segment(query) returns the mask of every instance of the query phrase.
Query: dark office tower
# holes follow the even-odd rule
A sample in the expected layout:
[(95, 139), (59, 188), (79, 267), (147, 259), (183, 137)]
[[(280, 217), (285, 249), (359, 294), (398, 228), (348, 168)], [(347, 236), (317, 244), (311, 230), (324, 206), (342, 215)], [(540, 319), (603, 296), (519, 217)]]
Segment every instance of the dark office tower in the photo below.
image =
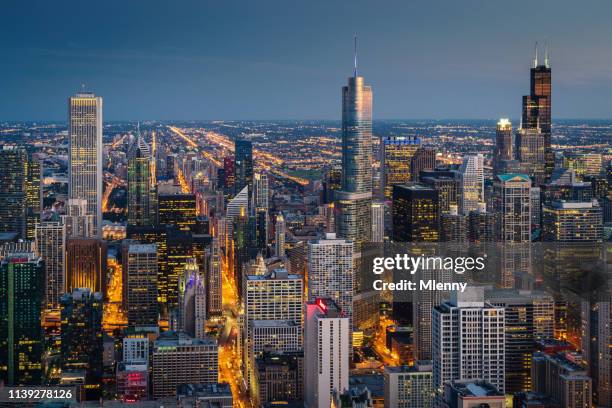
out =
[(342, 171), (341, 167), (334, 167), (336, 166), (326, 169), (323, 180), (323, 185), (322, 200), (323, 204), (329, 204), (334, 202), (334, 192), (342, 189)]
[(425, 170), (433, 170), (436, 165), (436, 152), (435, 148), (429, 147), (420, 147), (414, 154), (411, 160), (410, 168), (411, 174), (411, 180), (415, 182), (420, 181), (420, 173)]
[(371, 241), (372, 164), (372, 92), (371, 87), (366, 85), (363, 76), (358, 77), (355, 52), (355, 64), (353, 76), (348, 79), (348, 85), (342, 88), (342, 190), (334, 192), (338, 217), (336, 223), (338, 236), (352, 241), (358, 244)]
[(449, 213), (452, 205), (458, 206), (460, 202), (461, 184), (460, 174), (456, 171), (448, 170), (428, 170), (420, 172), (421, 183), (439, 191), (439, 199), (440, 213), (442, 214)]
[(512, 123), (507, 119), (500, 119), (497, 124), (496, 133), (496, 144), (495, 144), (493, 161), (494, 167), (494, 172), (497, 174), (501, 172), (504, 166), (503, 163), (514, 159), (513, 146)]
[(160, 225), (175, 225), (179, 230), (190, 231), (196, 223), (197, 208), (196, 205), (196, 198), (194, 194), (164, 194), (158, 196), (158, 221)]
[(593, 383), (593, 393), (594, 405), (598, 407), (608, 407), (612, 406), (612, 383), (610, 380), (610, 375), (612, 371), (612, 349), (610, 345), (612, 342), (612, 334), (610, 330), (612, 323), (612, 298), (608, 293), (607, 298), (603, 297), (600, 302), (582, 302), (581, 309), (581, 326), (582, 342), (581, 347), (583, 357), (589, 368), (589, 373)]
[(411, 164), (412, 158), (420, 146), (421, 142), (419, 138), (415, 136), (385, 136), (381, 138), (380, 154), (381, 158), (382, 196), (387, 200), (391, 200), (394, 185), (405, 184), (412, 181)]
[(255, 223), (255, 243), (256, 247), (265, 252), (267, 248), (268, 238), (268, 223), (269, 223), (267, 210), (262, 208), (256, 208), (254, 217)]
[(178, 306), (178, 283), (179, 277), (183, 272), (188, 259), (192, 259), (193, 242), (191, 233), (184, 231), (173, 229), (168, 229), (166, 237), (167, 260), (166, 271), (166, 275), (164, 278), (166, 286), (165, 293), (168, 311)]
[[(155, 244), (157, 251), (157, 259), (158, 273), (157, 277), (158, 299), (160, 306), (165, 306), (167, 302), (168, 281), (167, 266), (167, 239), (168, 231), (176, 228), (163, 226), (134, 226), (128, 225), (126, 234), (127, 238), (145, 244)], [(163, 308), (162, 312), (167, 312), (167, 308)]]
[(0, 152), (0, 232), (12, 232), (17, 233), (19, 238), (26, 239), (26, 195), (27, 185), (26, 181), (27, 175), (27, 155), (25, 150), (14, 146), (9, 146), (5, 145)]
[(63, 295), (61, 302), (61, 357), (62, 375), (85, 376), (85, 382), (84, 387), (87, 400), (98, 400), (101, 395), (101, 384), (103, 368), (103, 334), (102, 327), (103, 297), (101, 293), (93, 292), (88, 289), (79, 288)]
[(542, 291), (535, 291), (508, 289), (492, 289), (485, 292), (486, 299), (494, 306), (505, 308), (505, 387), (507, 393), (514, 393), (531, 390), (532, 383), (531, 374), (531, 357), (534, 351), (534, 345), (537, 340), (552, 339), (554, 330), (554, 300), (552, 296)]
[(479, 243), (494, 242), (496, 239), (496, 222), (499, 217), (494, 212), (487, 212), (486, 205), (485, 203), (480, 203), (479, 208), (475, 211), (471, 211), (469, 215), (468, 226), (468, 238), (470, 242)]
[(396, 185), (393, 190), (393, 240), (397, 242), (437, 242), (439, 238), (439, 204), (438, 191), (421, 185)]
[(554, 168), (554, 155), (551, 144), (551, 71), (547, 49), (544, 64), (538, 64), (537, 43), (534, 57), (533, 66), (530, 71), (530, 95), (523, 96), (522, 128), (527, 129), (540, 129), (543, 137), (545, 156), (545, 170), (547, 178), (551, 175)]
[[(256, 257), (258, 250), (253, 244), (254, 240), (253, 233), (254, 229), (253, 228), (255, 220), (254, 217), (250, 216), (246, 213), (242, 213), (234, 219), (233, 226), (233, 252), (234, 250), (233, 274), (235, 278), (237, 287), (242, 288), (244, 277), (244, 268), (250, 259), (254, 259)], [(241, 289), (237, 292), (241, 297)]]
[(41, 185), (42, 171), (42, 160), (37, 153), (29, 152), (28, 151), (26, 187), (26, 238), (29, 240), (34, 240), (36, 225), (40, 221), (41, 209), (42, 207), (41, 203), (42, 189)]
[(468, 215), (458, 214), (458, 207), (455, 205), (451, 205), (449, 213), (441, 214), (440, 217), (440, 241), (443, 242), (460, 243), (468, 241)]
[(166, 175), (167, 179), (173, 179), (175, 176), (175, 174), (176, 156), (172, 155), (168, 155), (166, 158)]
[(207, 315), (214, 316), (220, 316), (222, 313), (222, 257), (219, 239), (215, 237), (212, 241), (209, 250), (209, 260), (207, 263), (207, 273), (208, 281), (206, 286), (207, 292), (206, 298), (207, 302)]
[(157, 278), (158, 271), (157, 264), (157, 249), (155, 244), (129, 244), (127, 249), (124, 253), (127, 259), (123, 259), (123, 291), (124, 307), (127, 311), (128, 324), (130, 327), (141, 326), (152, 326), (157, 327), (158, 323), (158, 301)]
[(107, 249), (107, 243), (103, 240), (92, 238), (76, 238), (67, 240), (66, 249), (66, 291), (70, 292), (78, 288), (86, 288), (93, 292), (100, 292), (106, 295)]
[(251, 192), (253, 187), (253, 150), (251, 141), (243, 140), (235, 140), (235, 183), (234, 190), (236, 194), (242, 190), (245, 186), (249, 185), (249, 192)]
[(152, 179), (151, 174), (151, 150), (138, 130), (137, 138), (128, 149), (128, 224), (133, 225), (153, 225), (155, 221), (156, 208), (152, 207), (155, 201), (151, 196), (154, 192), (151, 183)]
[(41, 326), (41, 311), (44, 295), (44, 271), (42, 259), (30, 252), (28, 253), (12, 253), (6, 256), (0, 264), (0, 381), (9, 386), (26, 385), (40, 385), (42, 376), (43, 334)]

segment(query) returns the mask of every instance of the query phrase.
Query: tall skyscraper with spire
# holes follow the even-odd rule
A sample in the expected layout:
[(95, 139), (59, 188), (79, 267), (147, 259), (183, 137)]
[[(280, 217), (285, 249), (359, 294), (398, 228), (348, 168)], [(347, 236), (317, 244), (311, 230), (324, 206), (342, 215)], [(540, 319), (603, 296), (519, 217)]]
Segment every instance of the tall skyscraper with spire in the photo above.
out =
[(337, 232), (339, 237), (351, 240), (358, 244), (371, 241), (372, 164), (372, 91), (370, 86), (365, 85), (364, 78), (358, 75), (357, 64), (356, 41), (355, 36), (355, 52), (353, 76), (348, 79), (348, 84), (342, 90), (342, 189), (333, 193), (336, 199), (337, 215)]
[(522, 129), (539, 129), (542, 134), (545, 154), (545, 172), (547, 177), (550, 177), (554, 168), (554, 153), (551, 146), (551, 69), (548, 51), (548, 47), (546, 46), (544, 62), (541, 65), (538, 58), (538, 44), (536, 43), (533, 63), (530, 73), (530, 94), (523, 96), (522, 125)]
[(87, 199), (87, 215), (95, 215), (93, 236), (101, 236), (103, 183), (102, 176), (103, 145), (102, 136), (102, 98), (91, 93), (78, 93), (70, 98), (68, 103), (69, 115), (68, 127), (69, 135), (69, 199)]

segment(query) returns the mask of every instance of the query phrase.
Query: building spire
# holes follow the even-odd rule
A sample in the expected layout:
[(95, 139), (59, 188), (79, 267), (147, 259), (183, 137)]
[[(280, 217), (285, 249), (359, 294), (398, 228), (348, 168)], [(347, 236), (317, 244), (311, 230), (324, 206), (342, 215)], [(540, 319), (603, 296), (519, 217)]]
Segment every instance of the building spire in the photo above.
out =
[(354, 77), (357, 77), (358, 75), (357, 62), (357, 35), (355, 32), (354, 37)]
[(548, 42), (545, 42), (545, 57), (544, 64), (546, 68), (550, 68), (549, 50)]
[(538, 64), (538, 43), (537, 41), (535, 42), (534, 53), (533, 68), (537, 68)]

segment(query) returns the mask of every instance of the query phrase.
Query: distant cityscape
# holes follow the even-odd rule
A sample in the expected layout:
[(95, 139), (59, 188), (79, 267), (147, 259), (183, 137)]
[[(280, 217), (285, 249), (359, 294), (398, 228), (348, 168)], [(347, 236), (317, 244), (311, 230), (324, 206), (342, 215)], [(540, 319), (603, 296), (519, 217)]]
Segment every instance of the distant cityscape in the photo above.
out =
[[(86, 89), (69, 96), (67, 122), (0, 122), (0, 388), (30, 386), (76, 390), (73, 400), (7, 401), (12, 406), (258, 407), (453, 408), (469, 407), (558, 408), (612, 407), (612, 325), (610, 260), (612, 224), (612, 120), (554, 120), (552, 74), (547, 47), (536, 48), (531, 69), (525, 73), (525, 96), (516, 102), (522, 117), (490, 120), (376, 120), (372, 115), (375, 89), (359, 71), (356, 54), (352, 73), (342, 87), (341, 114), (337, 121), (104, 121), (104, 97)], [(377, 291), (372, 285), (372, 258), (398, 254), (487, 257), (487, 273), (460, 275), (444, 266), (414, 276), (441, 284), (466, 281), (466, 291)], [(380, 279), (388, 283), (410, 278), (386, 269)]]

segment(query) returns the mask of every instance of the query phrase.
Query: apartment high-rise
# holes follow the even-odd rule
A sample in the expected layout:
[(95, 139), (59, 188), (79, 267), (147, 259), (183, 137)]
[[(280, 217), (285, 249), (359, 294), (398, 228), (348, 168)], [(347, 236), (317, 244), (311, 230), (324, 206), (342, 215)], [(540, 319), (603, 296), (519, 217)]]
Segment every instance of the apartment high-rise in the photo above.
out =
[(334, 233), (327, 233), (325, 238), (308, 243), (308, 298), (311, 302), (318, 298), (330, 298), (335, 302), (352, 324), (355, 274), (354, 251), (354, 246), (353, 242), (336, 237)]
[(28, 155), (26, 177), (26, 238), (29, 240), (34, 240), (36, 224), (40, 221), (42, 206), (42, 163), (43, 161), (40, 155), (29, 150), (28, 151)]
[(212, 338), (198, 339), (191, 338), (185, 333), (169, 331), (162, 333), (154, 343), (152, 355), (152, 369), (153, 397), (156, 399), (176, 396), (178, 385), (194, 383), (208, 385), (218, 383), (218, 345)]
[(457, 380), (481, 379), (493, 384), (499, 391), (504, 392), (505, 382), (505, 313), (504, 308), (494, 306), (484, 300), (484, 289), (480, 287), (467, 287), (464, 292), (452, 292), (451, 299), (434, 308), (432, 314), (432, 338), (433, 380), (434, 388), (439, 396), (445, 384)]
[(93, 236), (95, 221), (95, 215), (87, 213), (87, 199), (69, 199), (67, 205), (66, 214), (61, 216), (62, 222), (66, 227), (66, 235), (67, 239), (74, 238), (87, 238)]
[(207, 264), (208, 268), (208, 281), (206, 286), (207, 292), (206, 296), (207, 302), (207, 314), (213, 316), (220, 316), (222, 313), (222, 262), (221, 251), (219, 239), (220, 238), (214, 237), (210, 246), (210, 251), (209, 260)]
[(355, 52), (355, 64), (353, 76), (349, 78), (347, 86), (342, 88), (342, 188), (334, 193), (336, 203), (337, 215), (336, 226), (338, 236), (352, 241), (358, 245), (371, 241), (372, 161), (372, 92), (371, 87), (366, 85), (363, 77), (358, 75)]
[(26, 239), (26, 220), (27, 160), (27, 155), (25, 150), (16, 146), (4, 145), (0, 151), (0, 232), (12, 232), (17, 233), (19, 238)]
[(124, 306), (127, 311), (128, 325), (132, 327), (139, 326), (157, 326), (158, 322), (158, 289), (157, 282), (158, 276), (157, 253), (157, 248), (155, 244), (130, 244), (127, 249), (127, 258), (124, 262), (123, 277), (123, 288)]
[(486, 203), (480, 203), (477, 211), (470, 211), (468, 223), (468, 238), (470, 242), (478, 243), (491, 242), (496, 241), (496, 227), (498, 216), (497, 214), (489, 211), (487, 211)]
[(28, 385), (40, 385), (43, 378), (42, 359), (44, 351), (44, 343), (43, 330), (41, 326), (41, 307), (43, 303), (45, 292), (44, 282), (45, 274), (42, 259), (32, 252), (18, 253), (8, 253), (0, 263), (0, 381), (9, 386)]
[(551, 143), (551, 71), (547, 49), (543, 64), (538, 63), (537, 44), (532, 67), (530, 71), (530, 94), (523, 97), (522, 124), (522, 128), (527, 129), (535, 129), (539, 128), (543, 137), (545, 160), (545, 170), (547, 177), (550, 177), (554, 168), (554, 154)]
[(94, 215), (94, 230), (90, 231), (91, 235), (101, 237), (102, 219), (103, 177), (102, 171), (103, 163), (103, 128), (102, 111), (103, 101), (101, 97), (96, 96), (92, 93), (78, 93), (74, 96), (70, 97), (68, 102), (69, 164), (68, 176), (69, 180), (69, 199), (87, 199), (87, 214)]
[(384, 241), (385, 229), (385, 204), (382, 202), (373, 202), (371, 215), (372, 219), (372, 242), (377, 243), (381, 243)]
[(332, 395), (344, 393), (349, 387), (350, 330), (349, 318), (344, 315), (339, 307), (330, 299), (319, 299), (306, 303), (305, 338), (304, 358), (305, 364), (304, 378), (305, 382), (305, 407), (314, 408), (331, 406)]
[(450, 209), (449, 213), (440, 215), (440, 242), (452, 242), (456, 243), (468, 241), (468, 216), (463, 214), (458, 214), (458, 209), (456, 205), (450, 205)]
[(62, 222), (52, 221), (47, 221), (36, 224), (35, 232), (35, 239), (37, 250), (41, 257), (44, 263), (45, 277), (45, 302), (46, 308), (53, 309), (58, 309), (61, 297), (65, 290), (65, 278), (66, 234), (66, 227)]
[(433, 408), (433, 395), (434, 397), (432, 366), (431, 361), (419, 361), (413, 366), (385, 367), (384, 372), (385, 396), (385, 408)]
[(439, 210), (438, 191), (421, 185), (396, 185), (393, 191), (393, 240), (397, 242), (436, 242), (439, 238)]
[(281, 212), (276, 216), (275, 231), (275, 256), (283, 258), (285, 255), (286, 226), (285, 221)]
[(469, 155), (464, 157), (463, 162), (459, 170), (461, 190), (459, 208), (461, 213), (467, 215), (470, 211), (477, 210), (479, 202), (484, 202), (484, 158), (481, 153), (476, 155)]
[(157, 208), (155, 208), (156, 199), (152, 196), (155, 192), (151, 185), (152, 181), (151, 166), (152, 159), (151, 154), (151, 150), (138, 130), (136, 138), (130, 147), (127, 154), (128, 162), (128, 224), (135, 225), (154, 225), (156, 221)]
[(530, 242), (531, 238), (531, 198), (530, 194), (531, 184), (531, 180), (527, 175), (521, 174), (505, 174), (498, 175), (494, 182), (494, 198), (493, 196), (494, 211), (499, 214), (499, 236), (501, 241), (506, 242)]
[(534, 391), (550, 396), (561, 406), (565, 408), (587, 408), (593, 406), (593, 395), (592, 380), (589, 376), (587, 367), (577, 354), (571, 353), (560, 353), (552, 355), (546, 355), (542, 353), (534, 353), (532, 365), (532, 375), (534, 379)]
[(413, 136), (399, 136), (393, 135), (391, 136), (385, 136), (381, 138), (381, 146), (380, 155), (381, 157), (382, 197), (387, 200), (391, 200), (394, 185), (401, 184), (405, 184), (413, 180), (410, 166), (412, 158), (420, 146), (421, 142), (420, 138)]

